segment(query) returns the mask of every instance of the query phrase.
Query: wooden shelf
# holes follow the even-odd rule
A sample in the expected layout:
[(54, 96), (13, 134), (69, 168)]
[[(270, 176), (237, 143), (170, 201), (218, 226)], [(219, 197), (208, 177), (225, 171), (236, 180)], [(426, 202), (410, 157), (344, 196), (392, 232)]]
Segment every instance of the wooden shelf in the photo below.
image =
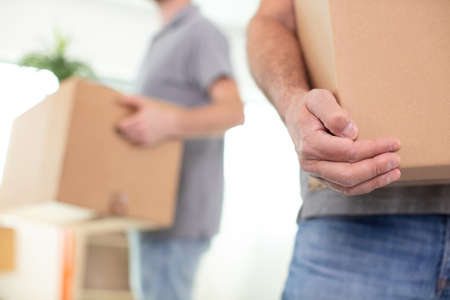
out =
[(75, 300), (133, 300), (132, 294), (128, 291), (120, 291), (100, 290), (85, 290), (80, 293), (80, 298)]
[(88, 244), (94, 246), (107, 247), (128, 248), (128, 242), (127, 238), (125, 234), (116, 234), (114, 235), (96, 235), (90, 236), (88, 240)]

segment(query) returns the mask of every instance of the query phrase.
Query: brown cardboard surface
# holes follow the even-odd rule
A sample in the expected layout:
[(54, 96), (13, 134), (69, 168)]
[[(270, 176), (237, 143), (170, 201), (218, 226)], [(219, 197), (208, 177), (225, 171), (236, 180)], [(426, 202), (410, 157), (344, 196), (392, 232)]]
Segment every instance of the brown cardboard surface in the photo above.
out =
[(402, 142), (401, 154), (403, 175), (400, 184), (413, 185), (450, 183), (450, 100), (450, 2), (446, 0), (425, 1), (421, 0), (296, 0), (299, 34), (307, 65), (314, 87), (329, 89), (336, 94), (340, 103), (356, 122), (360, 130), (360, 139), (390, 136), (398, 137)]
[(14, 124), (7, 160), (2, 190), (0, 208), (38, 219), (67, 224), (93, 218), (97, 221), (110, 217), (123, 220), (129, 220), (128, 224), (145, 221), (150, 223), (155, 227), (166, 227), (171, 225), (174, 215), (177, 192), (178, 178), (182, 152), (182, 143), (178, 141), (171, 141), (152, 148), (144, 148), (131, 145), (122, 139), (116, 132), (117, 121), (133, 113), (117, 104), (121, 94), (109, 88), (87, 81), (74, 78), (64, 82), (58, 92), (18, 118)]
[(15, 267), (15, 254), (16, 250), (15, 243), (15, 231), (11, 229), (7, 228), (0, 227), (0, 272), (10, 272), (14, 271)]

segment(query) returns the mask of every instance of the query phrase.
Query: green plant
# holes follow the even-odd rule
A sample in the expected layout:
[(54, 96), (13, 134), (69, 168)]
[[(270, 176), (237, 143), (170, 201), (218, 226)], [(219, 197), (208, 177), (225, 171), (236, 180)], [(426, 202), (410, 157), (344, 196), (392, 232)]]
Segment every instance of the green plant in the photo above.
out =
[(95, 75), (92, 69), (86, 64), (80, 61), (68, 59), (66, 55), (67, 49), (70, 43), (69, 39), (58, 31), (55, 31), (55, 43), (54, 48), (47, 53), (39, 52), (35, 52), (25, 55), (19, 62), (20, 65), (34, 67), (40, 69), (46, 69), (52, 71), (56, 76), (60, 82), (72, 76), (78, 76), (88, 78), (95, 78)]

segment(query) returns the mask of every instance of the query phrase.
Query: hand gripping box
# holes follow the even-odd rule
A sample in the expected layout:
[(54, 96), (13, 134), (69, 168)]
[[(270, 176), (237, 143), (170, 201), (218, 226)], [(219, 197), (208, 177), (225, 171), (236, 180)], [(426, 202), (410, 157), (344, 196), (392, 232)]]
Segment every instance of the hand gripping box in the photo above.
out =
[(133, 113), (117, 103), (121, 94), (109, 88), (84, 80), (73, 78), (63, 83), (57, 92), (15, 120), (12, 132), (6, 163), (0, 199), (0, 208), (3, 212), (57, 224), (82, 224), (103, 230), (122, 229), (133, 227), (158, 228), (168, 227), (173, 223), (178, 186), (179, 172), (182, 153), (182, 143), (178, 141), (171, 141), (152, 148), (145, 148), (132, 145), (119, 136), (115, 129), (118, 121)]
[(307, 66), (313, 87), (328, 89), (334, 93), (342, 106), (356, 122), (360, 130), (360, 139), (369, 139), (386, 136), (398, 137), (401, 141), (402, 176), (400, 185), (446, 184), (450, 182), (450, 0), (296, 0), (296, 11), (299, 36)]

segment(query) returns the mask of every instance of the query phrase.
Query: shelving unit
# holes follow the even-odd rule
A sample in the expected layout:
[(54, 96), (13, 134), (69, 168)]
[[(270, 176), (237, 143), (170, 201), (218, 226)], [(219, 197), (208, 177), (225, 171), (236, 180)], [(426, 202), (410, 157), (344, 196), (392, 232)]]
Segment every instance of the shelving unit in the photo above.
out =
[(128, 281), (128, 242), (125, 233), (103, 234), (88, 234), (81, 231), (71, 233), (73, 240), (73, 268), (65, 268), (72, 271), (66, 274), (71, 278), (69, 286), (65, 286), (66, 295), (62, 300), (133, 300)]

